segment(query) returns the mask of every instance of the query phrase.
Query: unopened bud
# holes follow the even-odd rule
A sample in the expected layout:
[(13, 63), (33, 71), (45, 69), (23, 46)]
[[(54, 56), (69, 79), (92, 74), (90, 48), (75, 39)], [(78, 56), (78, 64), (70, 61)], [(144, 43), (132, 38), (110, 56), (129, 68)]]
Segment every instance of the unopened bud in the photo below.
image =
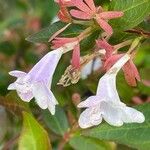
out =
[(81, 101), (81, 97), (79, 93), (74, 93), (72, 96), (72, 101), (75, 106), (77, 106)]

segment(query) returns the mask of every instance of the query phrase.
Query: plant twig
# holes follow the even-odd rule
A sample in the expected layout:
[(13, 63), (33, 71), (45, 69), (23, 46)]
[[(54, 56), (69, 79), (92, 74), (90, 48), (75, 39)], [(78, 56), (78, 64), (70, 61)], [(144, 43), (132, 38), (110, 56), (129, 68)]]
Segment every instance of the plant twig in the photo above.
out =
[(4, 150), (10, 150), (11, 147), (15, 144), (18, 139), (20, 135), (21, 134), (17, 134), (16, 136), (11, 139), (7, 142), (5, 144), (3, 148), (1, 149)]

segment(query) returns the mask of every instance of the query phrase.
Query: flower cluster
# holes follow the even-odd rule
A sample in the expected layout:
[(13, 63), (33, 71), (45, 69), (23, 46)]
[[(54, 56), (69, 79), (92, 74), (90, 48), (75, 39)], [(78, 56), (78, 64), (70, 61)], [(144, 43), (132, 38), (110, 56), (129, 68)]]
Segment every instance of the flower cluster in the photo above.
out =
[[(117, 48), (117, 46), (113, 46), (108, 43), (105, 39), (101, 39), (103, 40), (97, 40), (97, 46), (100, 48), (102, 48), (106, 50), (105, 63), (104, 65), (106, 70), (110, 69), (110, 68), (117, 60), (121, 58), (124, 54), (119, 54), (115, 53), (114, 55), (114, 53)], [(140, 76), (136, 67), (133, 62), (133, 57), (131, 57), (129, 61), (122, 67), (125, 77), (126, 80), (128, 84), (132, 86), (136, 86), (136, 80), (140, 81)]]
[[(145, 120), (144, 115), (140, 112), (134, 109), (127, 106), (121, 102), (116, 88), (116, 78), (117, 74), (122, 67), (126, 81), (132, 86), (136, 86), (136, 80), (140, 81), (140, 77), (137, 69), (133, 62), (133, 58), (135, 55), (134, 51), (138, 45), (139, 39), (126, 41), (122, 43), (116, 45), (112, 45), (108, 43), (109, 39), (113, 33), (113, 29), (108, 22), (111, 18), (112, 19), (118, 18), (123, 16), (123, 12), (119, 11), (108, 11), (104, 10), (101, 6), (96, 6), (93, 0), (54, 0), (59, 5), (60, 9), (58, 13), (59, 18), (62, 22), (69, 23), (50, 37), (49, 42), (51, 42), (51, 49), (56, 49), (48, 53), (27, 73), (17, 70), (9, 72), (10, 75), (15, 77), (18, 79), (15, 82), (9, 85), (8, 90), (16, 90), (20, 98), (24, 101), (29, 102), (33, 98), (35, 98), (36, 102), (43, 110), (48, 108), (51, 114), (55, 115), (55, 107), (58, 103), (56, 99), (51, 90), (52, 78), (58, 63), (62, 55), (67, 52), (73, 50), (72, 54), (71, 63), (67, 68), (64, 74), (60, 80), (58, 84), (65, 86), (69, 86), (70, 84), (74, 84), (79, 81), (80, 77), (85, 78), (91, 73), (91, 69), (92, 63), (95, 60), (96, 63), (93, 68), (94, 71), (101, 67), (106, 72), (100, 79), (98, 85), (96, 95), (92, 96), (81, 102), (78, 106), (80, 108), (87, 108), (81, 114), (79, 118), (79, 124), (81, 128), (86, 128), (100, 124), (102, 122), (102, 118), (111, 125), (120, 126), (124, 123), (130, 123), (134, 122), (141, 123)], [(81, 57), (80, 54), (80, 42), (85, 39), (96, 30), (93, 29), (100, 30), (100, 38), (96, 39), (94, 47), (92, 53), (86, 55)], [(73, 24), (80, 24), (87, 27), (75, 37), (63, 37), (57, 36)], [(118, 51), (120, 48), (131, 45), (127, 53), (119, 53)]]

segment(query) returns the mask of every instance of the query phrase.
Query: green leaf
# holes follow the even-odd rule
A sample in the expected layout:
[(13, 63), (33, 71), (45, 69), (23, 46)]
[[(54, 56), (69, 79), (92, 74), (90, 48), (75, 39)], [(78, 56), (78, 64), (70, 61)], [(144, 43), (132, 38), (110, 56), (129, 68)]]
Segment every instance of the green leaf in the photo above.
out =
[(125, 124), (123, 126), (119, 127), (114, 127), (107, 124), (108, 123), (101, 124), (97, 127), (84, 131), (83, 130), (83, 135), (84, 135), (102, 140), (107, 140), (114, 141), (118, 143), (124, 144), (129, 146), (135, 148), (142, 150), (146, 150), (150, 149), (150, 116), (150, 104), (144, 104), (135, 107), (136, 109), (144, 113), (146, 119), (144, 123), (140, 124), (137, 123)]
[(97, 39), (100, 33), (101, 32), (97, 30), (95, 31), (89, 36), (82, 41), (81, 42), (81, 50), (82, 54), (87, 54), (87, 51), (89, 55), (88, 49), (89, 50), (91, 50), (95, 44), (96, 44), (95, 39)]
[(23, 114), (23, 128), (19, 141), (19, 150), (50, 150), (52, 149), (50, 143), (49, 138), (47, 133), (43, 128), (32, 116), (25, 112)]
[(119, 19), (115, 19), (111, 21), (112, 26), (117, 30), (126, 30), (134, 27), (141, 23), (145, 18), (147, 16), (150, 14), (150, 0), (113, 0), (111, 4), (111, 10), (119, 10), (124, 12), (124, 16)]
[(49, 111), (48, 110), (44, 111), (43, 115), (44, 119), (45, 122), (48, 127), (55, 133), (60, 135), (64, 135), (64, 133), (68, 131), (69, 127), (69, 126), (66, 115), (62, 108), (58, 107), (56, 107), (56, 111), (55, 115), (51, 115)]
[(72, 24), (64, 31), (62, 31), (64, 32), (60, 34), (61, 36), (66, 37), (75, 37), (79, 35), (85, 28), (84, 26), (76, 24)]
[[(26, 40), (31, 42), (38, 43), (47, 43), (49, 39), (54, 33), (63, 28), (66, 24), (67, 23), (63, 23), (59, 21), (60, 22), (57, 22), (53, 24), (46, 28), (45, 28), (38, 32), (26, 38)], [(84, 27), (80, 25), (75, 25), (73, 24), (69, 26), (68, 27), (64, 32), (60, 34), (60, 36), (67, 37), (74, 37), (80, 34), (81, 31), (83, 31)]]
[(26, 40), (32, 42), (37, 43), (48, 42), (49, 38), (56, 32), (65, 26), (66, 24), (61, 22), (57, 22), (53, 24), (48, 27), (47, 27), (36, 33), (26, 38)]
[(24, 102), (18, 97), (16, 92), (12, 91), (5, 97), (2, 97), (1, 95), (0, 100), (0, 105), (4, 106), (7, 110), (12, 112), (20, 116), (21, 114), (22, 116), (22, 111), (30, 112), (30, 110), (28, 104)]
[(74, 149), (79, 150), (112, 150), (113, 146), (112, 144), (111, 146), (111, 143), (106, 142), (93, 138), (82, 136), (77, 135), (70, 139), (69, 143)]

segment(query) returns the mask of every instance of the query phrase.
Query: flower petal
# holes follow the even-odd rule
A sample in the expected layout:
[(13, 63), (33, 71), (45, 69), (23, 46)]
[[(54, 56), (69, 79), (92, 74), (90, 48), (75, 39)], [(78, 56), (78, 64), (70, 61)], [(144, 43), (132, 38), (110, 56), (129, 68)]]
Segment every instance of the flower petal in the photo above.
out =
[(90, 15), (91, 14), (91, 10), (90, 9), (83, 1), (84, 0), (74, 0), (72, 1), (74, 6), (75, 6), (80, 10)]
[(136, 66), (133, 62), (134, 61), (130, 60), (130, 64), (133, 71), (136, 79), (139, 81), (141, 80), (140, 75)]
[(81, 19), (86, 19), (84, 20), (88, 19), (86, 20), (91, 19), (91, 15), (88, 14), (82, 11), (78, 10), (72, 9), (70, 12), (71, 15), (76, 18)]
[(55, 50), (50, 52), (43, 57), (31, 70), (27, 75), (29, 79), (33, 82), (44, 82), (47, 86), (51, 86), (52, 78), (53, 75), (59, 61), (63, 53), (63, 50), (61, 49), (57, 50)]
[(130, 55), (126, 54), (118, 60), (107, 72), (106, 74), (110, 75), (113, 74), (117, 75), (117, 74), (123, 66), (127, 63), (130, 58)]
[(102, 98), (100, 99), (108, 99), (112, 101), (116, 101), (120, 102), (120, 100), (116, 87), (116, 76), (119, 71), (123, 66), (130, 58), (130, 56), (126, 54), (127, 55), (125, 55), (114, 64), (106, 73), (99, 81), (97, 90), (96, 95), (100, 97)]
[(49, 108), (49, 109), (53, 115), (55, 112), (55, 105), (58, 104), (58, 103), (55, 98), (53, 94), (50, 90), (45, 84), (41, 83), (36, 83), (34, 84), (32, 90), (33, 88), (33, 94), (35, 98), (38, 105), (43, 109)]
[(104, 19), (112, 19), (122, 17), (124, 13), (120, 11), (109, 11), (107, 12), (103, 12), (99, 14), (100, 17)]
[(136, 110), (136, 109), (129, 107), (126, 107), (122, 108), (122, 118), (123, 122), (128, 123), (133, 123), (131, 122), (139, 123), (143, 123), (145, 121), (145, 117), (144, 116), (141, 112)]
[(109, 70), (121, 57), (125, 54), (116, 54), (111, 56), (105, 61), (104, 66), (104, 68), (107, 70)]
[(72, 67), (76, 68), (74, 69), (79, 69), (80, 67), (80, 47), (79, 42), (74, 48), (72, 56)]
[(49, 104), (48, 109), (51, 113), (53, 116), (55, 113), (55, 105), (50, 105)]
[(111, 26), (107, 23), (108, 22), (104, 20), (99, 17), (96, 17), (96, 20), (97, 22), (104, 31), (110, 35), (112, 35), (113, 31)]
[(96, 95), (100, 97), (102, 99), (108, 99), (112, 101), (116, 101), (120, 102), (120, 100), (116, 87), (116, 76), (114, 74), (110, 75), (105, 74), (99, 81), (97, 90)]
[(80, 114), (80, 116), (78, 122), (80, 127), (83, 128), (87, 128), (93, 126), (91, 122), (90, 121), (89, 116), (90, 118), (91, 109), (90, 108), (85, 110)]
[(139, 73), (137, 69), (132, 60), (131, 60), (125, 64), (123, 68), (122, 67), (125, 77), (125, 78), (127, 82), (130, 86), (136, 86), (137, 85), (136, 80), (136, 78), (139, 82), (140, 80), (140, 78)]
[(18, 91), (17, 92), (18, 94), (21, 99), (26, 102), (30, 102), (30, 101), (33, 97), (33, 96), (32, 92), (23, 93)]
[[(62, 22), (67, 22), (65, 23), (71, 22), (71, 18), (69, 12), (68, 11), (64, 12), (62, 11), (64, 10), (60, 10), (57, 15), (58, 17)], [(62, 33), (64, 31), (63, 29)], [(48, 40), (51, 41), (51, 40), (52, 39)], [(60, 32), (59, 35), (61, 32), (60, 30)], [(57, 36), (56, 34), (55, 37)]]
[(57, 50), (63, 50), (63, 53), (65, 53), (73, 49), (76, 44), (77, 46), (78, 40), (76, 37), (72, 38), (60, 38), (58, 37), (56, 38), (52, 41), (53, 46), (52, 44), (51, 48), (53, 49), (58, 48)]
[(122, 126), (123, 124), (123, 122), (121, 118), (121, 111), (118, 107), (117, 109), (117, 104), (116, 107), (111, 105), (112, 104), (110, 104), (106, 102), (102, 102), (100, 108), (102, 115), (105, 121), (111, 125), (116, 126)]
[(68, 23), (68, 24), (53, 34), (50, 38), (48, 42), (52, 41), (52, 40), (66, 29), (72, 24), (70, 23)]
[(15, 83), (13, 83), (9, 85), (7, 89), (10, 90), (16, 90), (16, 88)]
[(78, 108), (90, 107), (95, 106), (99, 103), (100, 103), (100, 97), (96, 96), (90, 96), (90, 97), (86, 99), (86, 100), (81, 102), (81, 103), (78, 104)]
[(92, 115), (90, 120), (91, 120), (92, 125), (95, 126), (99, 125), (102, 121), (102, 114), (101, 116), (100, 112), (96, 114), (94, 114)]
[(96, 8), (94, 2), (94, 0), (85, 0), (86, 3), (93, 12), (96, 12)]
[(105, 39), (101, 39), (103, 40), (97, 40), (96, 43), (99, 49), (100, 48), (107, 50), (106, 51), (106, 58), (109, 58), (112, 54), (114, 50), (114, 47), (108, 43)]
[(51, 91), (49, 91), (50, 93), (50, 99), (53, 101), (48, 101), (48, 108), (52, 115), (56, 114), (55, 113), (55, 105), (59, 104), (58, 103), (55, 97)]
[(81, 113), (80, 118), (79, 116), (79, 120), (78, 123), (79, 121), (79, 125), (81, 128), (85, 128), (92, 127), (93, 125), (97, 125), (101, 123), (102, 122), (102, 118), (100, 113), (97, 113), (96, 115), (92, 113), (93, 111), (93, 109), (89, 108), (87, 109)]
[(33, 93), (33, 94), (37, 103), (42, 109), (46, 109), (48, 106), (48, 101), (47, 103), (48, 99), (49, 96), (47, 95), (50, 93), (47, 93), (47, 89), (46, 89), (45, 85), (39, 83), (35, 83), (37, 84), (34, 84), (32, 88), (33, 90), (32, 89)]
[(15, 71), (10, 71), (9, 73), (10, 75), (18, 78), (19, 77), (23, 77), (27, 74), (26, 73), (22, 71), (14, 70)]

